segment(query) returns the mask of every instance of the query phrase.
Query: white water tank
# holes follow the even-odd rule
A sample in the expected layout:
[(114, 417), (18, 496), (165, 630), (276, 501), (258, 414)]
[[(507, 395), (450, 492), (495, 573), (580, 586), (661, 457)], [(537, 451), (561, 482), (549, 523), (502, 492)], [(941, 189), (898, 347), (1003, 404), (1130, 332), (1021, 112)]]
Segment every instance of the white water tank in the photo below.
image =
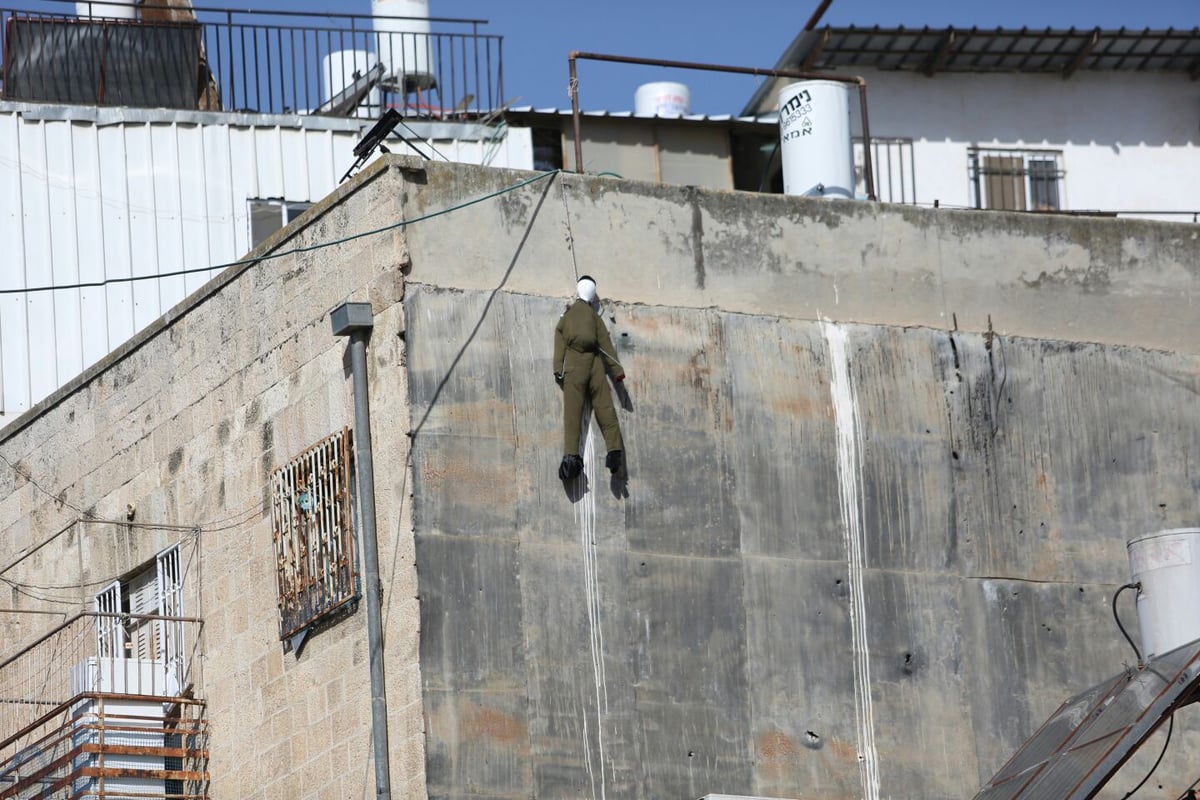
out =
[(107, 2), (75, 2), (76, 13), (79, 17), (86, 18), (92, 17), (97, 18), (136, 19), (137, 15), (134, 0), (107, 0)]
[(635, 92), (635, 114), (639, 116), (680, 117), (690, 113), (690, 91), (687, 85), (675, 82), (654, 82), (640, 85)]
[(779, 96), (779, 116), (784, 194), (804, 196), (854, 198), (855, 178), (850, 119), (849, 84), (824, 80), (811, 80), (790, 84), (781, 90)]
[[(328, 102), (345, 89), (351, 86), (358, 77), (365, 76), (377, 62), (375, 54), (365, 50), (342, 50), (329, 53), (322, 58), (321, 79), (322, 102)], [(362, 117), (378, 116), (380, 101), (380, 93), (378, 89), (371, 89), (364, 101), (352, 115)]]
[[(385, 81), (389, 88), (402, 93), (432, 87), (435, 81), (430, 65), (432, 47), (428, 0), (371, 0), (379, 59), (385, 66)], [(408, 19), (389, 19), (384, 17), (408, 17)]]
[(1137, 597), (1137, 613), (1141, 635), (1143, 659), (1164, 654), (1200, 638), (1200, 528), (1180, 528), (1156, 532), (1129, 541), (1127, 547), (1133, 581), (1141, 584)]

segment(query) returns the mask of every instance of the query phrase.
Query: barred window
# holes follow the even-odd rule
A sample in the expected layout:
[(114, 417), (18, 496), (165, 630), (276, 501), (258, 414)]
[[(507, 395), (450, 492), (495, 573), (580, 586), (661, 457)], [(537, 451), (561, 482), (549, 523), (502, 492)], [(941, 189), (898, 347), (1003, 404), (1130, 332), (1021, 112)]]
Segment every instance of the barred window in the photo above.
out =
[(280, 637), (298, 651), (310, 627), (358, 600), (360, 594), (355, 559), (352, 516), (350, 432), (347, 428), (321, 441), (272, 474), (271, 484), (273, 537), (277, 561)]
[(1021, 150), (972, 148), (969, 152), (969, 170), (975, 207), (998, 210), (1020, 210), (1053, 211), (1061, 208), (1062, 187), (1065, 176), (1061, 152), (1049, 150)]

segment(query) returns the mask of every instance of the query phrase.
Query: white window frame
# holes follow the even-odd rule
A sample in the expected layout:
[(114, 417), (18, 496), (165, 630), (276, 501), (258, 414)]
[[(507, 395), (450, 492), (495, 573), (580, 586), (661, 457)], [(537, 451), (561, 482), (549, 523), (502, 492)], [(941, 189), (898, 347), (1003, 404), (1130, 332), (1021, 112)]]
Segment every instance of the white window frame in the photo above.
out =
[[(117, 580), (105, 586), (94, 598), (94, 609), (100, 615), (97, 620), (97, 654), (100, 658), (133, 660), (164, 664), (168, 679), (174, 678), (176, 687), (186, 672), (186, 657), (182, 617), (184, 609), (181, 546), (177, 543), (158, 553), (153, 561), (124, 580)], [(148, 616), (156, 619), (139, 618)]]

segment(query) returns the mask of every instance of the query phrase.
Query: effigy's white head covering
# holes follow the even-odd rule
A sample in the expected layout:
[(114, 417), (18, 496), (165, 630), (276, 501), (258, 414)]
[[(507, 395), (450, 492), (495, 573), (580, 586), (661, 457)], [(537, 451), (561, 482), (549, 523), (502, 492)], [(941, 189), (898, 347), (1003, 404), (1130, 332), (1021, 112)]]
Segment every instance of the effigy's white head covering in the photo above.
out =
[(577, 296), (590, 304), (594, 303), (597, 294), (595, 280), (589, 276), (585, 275), (579, 279), (577, 286)]

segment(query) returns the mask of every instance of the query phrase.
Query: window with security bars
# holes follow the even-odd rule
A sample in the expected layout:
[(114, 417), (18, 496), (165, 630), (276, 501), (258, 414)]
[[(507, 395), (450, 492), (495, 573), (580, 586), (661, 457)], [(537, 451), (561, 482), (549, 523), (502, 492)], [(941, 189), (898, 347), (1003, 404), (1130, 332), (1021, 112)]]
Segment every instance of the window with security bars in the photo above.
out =
[(1062, 191), (1065, 175), (1061, 152), (1048, 150), (974, 149), (969, 150), (969, 168), (974, 207), (983, 209), (1048, 211), (1061, 210)]
[(351, 435), (348, 427), (321, 441), (271, 475), (271, 499), (273, 538), (277, 562), (280, 637), (297, 649), (311, 626), (345, 608), (359, 598), (358, 575), (355, 566), (351, 486)]
[(174, 694), (181, 688), (188, 671), (183, 613), (183, 568), (181, 562), (180, 546), (176, 544), (159, 553), (152, 562), (125, 579), (113, 581), (95, 595), (93, 604), (96, 615), (97, 654), (100, 674), (94, 679), (130, 694)]

